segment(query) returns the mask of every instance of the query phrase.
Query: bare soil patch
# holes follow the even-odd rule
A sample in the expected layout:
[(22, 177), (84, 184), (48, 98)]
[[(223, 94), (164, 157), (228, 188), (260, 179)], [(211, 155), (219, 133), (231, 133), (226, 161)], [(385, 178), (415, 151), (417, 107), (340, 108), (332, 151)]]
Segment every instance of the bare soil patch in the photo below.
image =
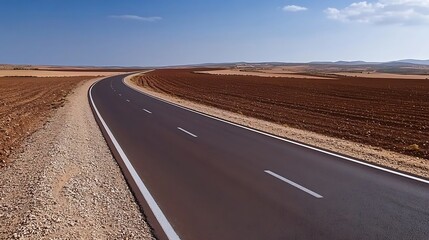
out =
[(255, 118), (294, 128), (301, 129), (337, 138), (351, 141), (408, 155), (425, 159), (426, 165), (429, 158), (429, 101), (429, 81), (416, 79), (357, 78), (353, 77), (340, 77), (330, 80), (325, 80), (286, 78), (275, 78), (251, 76), (226, 76), (194, 73), (197, 71), (204, 71), (208, 69), (163, 69), (147, 73), (135, 79), (137, 84), (163, 93)]
[(42, 126), (47, 120), (54, 110), (64, 105), (67, 94), (79, 83), (93, 77), (83, 76), (78, 77), (65, 77), (49, 78), (27, 77), (0, 77), (0, 165), (5, 165), (8, 161), (8, 157), (23, 141), (27, 137)]

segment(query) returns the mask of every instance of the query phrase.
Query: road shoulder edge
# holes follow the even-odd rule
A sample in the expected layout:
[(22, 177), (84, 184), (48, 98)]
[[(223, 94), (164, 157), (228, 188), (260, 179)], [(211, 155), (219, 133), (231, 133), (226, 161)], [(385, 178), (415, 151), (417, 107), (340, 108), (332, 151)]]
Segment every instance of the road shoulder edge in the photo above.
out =
[(133, 166), (115, 137), (99, 112), (92, 97), (92, 90), (95, 85), (101, 81), (108, 79), (108, 77), (100, 80), (92, 84), (88, 91), (88, 100), (95, 119), (114, 157), (118, 163), (126, 179), (130, 189), (135, 196), (142, 209), (150, 209), (150, 216), (146, 216), (152, 219), (151, 223), (154, 223), (160, 227), (164, 232), (154, 230), (158, 227), (152, 228), (152, 229), (155, 236), (159, 239), (181, 240), (160, 208)]

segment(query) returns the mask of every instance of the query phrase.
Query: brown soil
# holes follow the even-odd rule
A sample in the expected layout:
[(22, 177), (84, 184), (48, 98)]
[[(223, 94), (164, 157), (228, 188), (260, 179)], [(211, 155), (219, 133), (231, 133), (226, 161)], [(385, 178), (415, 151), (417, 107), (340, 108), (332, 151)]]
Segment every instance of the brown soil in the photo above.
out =
[(88, 67), (82, 68), (72, 68), (62, 67), (59, 67), (55, 68), (38, 68), (39, 70), (54, 71), (58, 71), (85, 72), (106, 72), (121, 73), (132, 72), (141, 71), (145, 69), (137, 68), (86, 68)]
[(49, 78), (27, 77), (0, 77), (0, 165), (7, 163), (7, 159), (11, 152), (19, 146), (23, 140), (45, 123), (53, 110), (63, 106), (67, 94), (80, 82), (94, 77), (88, 77), (83, 76), (79, 77), (67, 77)]
[(372, 78), (339, 77), (331, 80), (299, 79), (295, 78), (274, 78), (251, 76), (225, 76), (193, 73), (197, 71), (204, 71), (208, 69), (163, 69), (150, 72), (135, 79), (137, 84), (154, 90), (197, 102), (249, 116), (296, 128), (307, 130), (326, 135), (383, 148), (413, 156), (429, 159), (429, 101), (429, 81), (425, 80)]
[(68, 70), (64, 71), (58, 70), (0, 70), (0, 77), (70, 77), (91, 76), (95, 76), (93, 77), (102, 76), (108, 76), (115, 75), (121, 73), (126, 73), (124, 72), (113, 72), (105, 71), (107, 72), (97, 71), (74, 71)]

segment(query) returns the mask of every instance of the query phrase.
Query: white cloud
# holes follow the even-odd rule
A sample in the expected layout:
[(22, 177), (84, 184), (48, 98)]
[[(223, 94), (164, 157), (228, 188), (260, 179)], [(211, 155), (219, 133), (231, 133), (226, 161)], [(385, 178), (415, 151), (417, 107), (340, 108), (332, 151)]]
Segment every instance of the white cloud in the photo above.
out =
[(160, 17), (155, 16), (151, 17), (145, 17), (134, 15), (111, 15), (110, 18), (122, 19), (127, 20), (134, 20), (138, 21), (153, 22), (158, 21), (163, 19)]
[(429, 24), (429, 0), (379, 0), (375, 2), (368, 2), (366, 1), (354, 3), (342, 9), (332, 8), (325, 9), (325, 12), (328, 18), (345, 22), (356, 22), (378, 24)]
[(284, 6), (282, 9), (284, 10), (282, 11), (293, 12), (305, 11), (308, 9), (305, 7), (294, 5), (286, 5), (288, 6)]

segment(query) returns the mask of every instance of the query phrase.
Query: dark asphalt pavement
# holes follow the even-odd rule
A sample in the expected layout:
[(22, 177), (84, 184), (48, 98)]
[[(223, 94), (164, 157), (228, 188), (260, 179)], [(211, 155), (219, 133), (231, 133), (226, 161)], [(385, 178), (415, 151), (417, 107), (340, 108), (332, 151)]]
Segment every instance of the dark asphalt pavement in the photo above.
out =
[[(90, 92), (95, 105), (105, 122), (171, 226), (181, 239), (207, 240), (212, 239), (413, 239), (429, 239), (429, 184), (350, 161), (242, 128), (171, 105), (140, 93), (126, 86), (122, 81), (124, 75), (107, 78), (95, 84)], [(152, 210), (122, 162), (120, 155), (104, 129), (103, 131), (137, 198), (140, 202), (157, 236), (162, 239), (167, 237)]]

